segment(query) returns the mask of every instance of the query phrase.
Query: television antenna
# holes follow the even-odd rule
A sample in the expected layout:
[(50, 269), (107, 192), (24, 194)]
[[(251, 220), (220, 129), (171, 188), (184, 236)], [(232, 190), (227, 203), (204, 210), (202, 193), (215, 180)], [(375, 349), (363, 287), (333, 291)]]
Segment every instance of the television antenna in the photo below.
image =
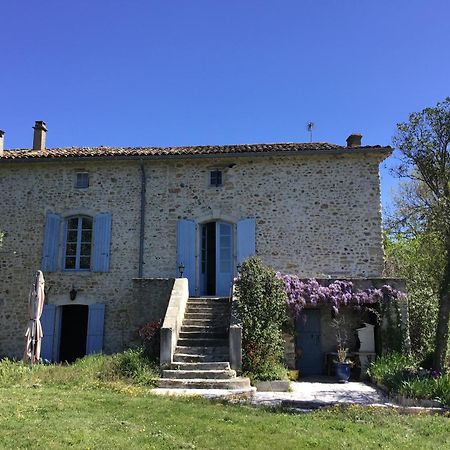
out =
[(312, 142), (313, 131), (314, 127), (314, 123), (312, 121), (308, 121), (306, 125), (307, 130), (310, 134), (310, 142)]

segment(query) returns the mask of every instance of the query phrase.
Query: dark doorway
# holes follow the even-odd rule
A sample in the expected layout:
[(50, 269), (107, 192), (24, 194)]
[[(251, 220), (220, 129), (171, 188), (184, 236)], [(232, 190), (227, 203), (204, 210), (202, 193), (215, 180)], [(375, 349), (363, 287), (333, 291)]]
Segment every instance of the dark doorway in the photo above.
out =
[(87, 305), (67, 305), (62, 307), (61, 329), (60, 348), (60, 362), (73, 362), (78, 358), (80, 358), (86, 355), (86, 342), (87, 336), (88, 314), (89, 309)]
[(206, 224), (202, 225), (202, 267), (203, 289), (205, 295), (216, 295), (216, 222), (211, 222)]

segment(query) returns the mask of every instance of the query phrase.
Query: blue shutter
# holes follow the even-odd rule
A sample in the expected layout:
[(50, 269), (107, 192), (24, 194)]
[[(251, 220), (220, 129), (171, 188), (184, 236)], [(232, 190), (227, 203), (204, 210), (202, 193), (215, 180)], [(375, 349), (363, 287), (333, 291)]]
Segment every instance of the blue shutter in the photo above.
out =
[(179, 274), (178, 268), (182, 263), (185, 267), (183, 276), (188, 279), (189, 291), (189, 295), (191, 296), (195, 295), (196, 265), (196, 256), (195, 252), (196, 244), (196, 226), (195, 222), (188, 220), (177, 220), (177, 262), (176, 273)]
[(248, 258), (256, 254), (256, 220), (252, 218), (242, 220), (237, 223), (237, 264), (240, 264)]
[(86, 346), (86, 354), (101, 353), (103, 348), (104, 317), (105, 305), (103, 304), (94, 304), (89, 306), (88, 321), (87, 339)]
[(57, 270), (60, 238), (61, 230), (60, 231), (61, 218), (56, 214), (48, 213), (46, 217), (44, 235), (43, 255), (41, 267), (43, 272), (53, 272)]
[(111, 235), (111, 225), (112, 219), (110, 213), (101, 213), (96, 216), (94, 220), (93, 247), (93, 253), (92, 270), (95, 272), (109, 272), (109, 263)]
[(41, 317), (41, 323), (43, 332), (43, 336), (41, 344), (41, 358), (45, 360), (52, 361), (53, 359), (53, 346), (54, 342), (55, 322), (55, 317), (56, 309), (55, 305), (47, 304), (43, 306), (43, 311)]

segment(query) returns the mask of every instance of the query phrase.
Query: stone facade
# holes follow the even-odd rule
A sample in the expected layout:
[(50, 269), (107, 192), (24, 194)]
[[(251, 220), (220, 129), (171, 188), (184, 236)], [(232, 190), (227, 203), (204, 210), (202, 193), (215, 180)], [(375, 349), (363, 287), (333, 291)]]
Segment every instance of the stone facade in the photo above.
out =
[[(48, 211), (66, 217), (76, 214), (95, 215), (106, 211), (112, 215), (110, 266), (107, 273), (57, 271), (45, 274), (49, 294), (47, 301), (56, 305), (105, 303), (104, 351), (108, 353), (121, 350), (135, 342), (137, 328), (146, 321), (162, 316), (169, 297), (171, 278), (177, 277), (177, 219), (189, 219), (199, 223), (220, 220), (234, 224), (245, 218), (256, 218), (256, 253), (267, 264), (283, 272), (296, 273), (303, 277), (378, 277), (382, 275), (383, 261), (378, 165), (386, 154), (362, 152), (353, 154), (231, 156), (216, 158), (145, 159), (146, 184), (143, 269), (143, 278), (166, 278), (145, 288), (145, 282), (132, 280), (138, 277), (141, 209), (141, 168), (138, 160), (94, 159), (39, 161), (0, 161), (0, 230), (5, 232), (3, 246), (0, 250), (0, 356), (20, 357), (22, 350), (28, 292), (34, 271), (41, 267), (45, 216)], [(90, 186), (86, 189), (74, 189), (76, 172), (89, 172)], [(215, 169), (223, 170), (223, 187), (209, 187), (209, 173)], [(76, 300), (71, 301), (68, 294), (73, 287), (77, 292)]]

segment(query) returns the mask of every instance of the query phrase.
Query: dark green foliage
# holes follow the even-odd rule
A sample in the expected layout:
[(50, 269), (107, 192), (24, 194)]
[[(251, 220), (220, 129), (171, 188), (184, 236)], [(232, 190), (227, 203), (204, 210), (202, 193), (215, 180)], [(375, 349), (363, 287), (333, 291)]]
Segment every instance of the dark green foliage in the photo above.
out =
[(369, 366), (368, 371), (371, 378), (376, 382), (385, 386), (390, 392), (403, 395), (415, 399), (439, 400), (444, 405), (450, 406), (450, 374), (442, 374), (420, 367), (418, 359), (412, 355), (405, 355), (397, 353), (392, 353), (379, 358)]
[(243, 324), (243, 370), (254, 379), (267, 380), (280, 378), (283, 356), (283, 347), (282, 328), (287, 319), (286, 308), (286, 299), (282, 282), (273, 270), (264, 266), (258, 258), (252, 257), (242, 264), (239, 278), (236, 283), (236, 291), (241, 319)]
[(411, 351), (421, 357), (433, 350), (434, 344), (439, 298), (439, 286), (444, 264), (444, 253), (440, 242), (434, 233), (423, 233), (413, 237), (403, 237), (392, 232), (390, 237), (386, 237), (384, 243), (387, 265), (387, 275), (405, 279), (408, 294), (409, 328), (411, 343)]

